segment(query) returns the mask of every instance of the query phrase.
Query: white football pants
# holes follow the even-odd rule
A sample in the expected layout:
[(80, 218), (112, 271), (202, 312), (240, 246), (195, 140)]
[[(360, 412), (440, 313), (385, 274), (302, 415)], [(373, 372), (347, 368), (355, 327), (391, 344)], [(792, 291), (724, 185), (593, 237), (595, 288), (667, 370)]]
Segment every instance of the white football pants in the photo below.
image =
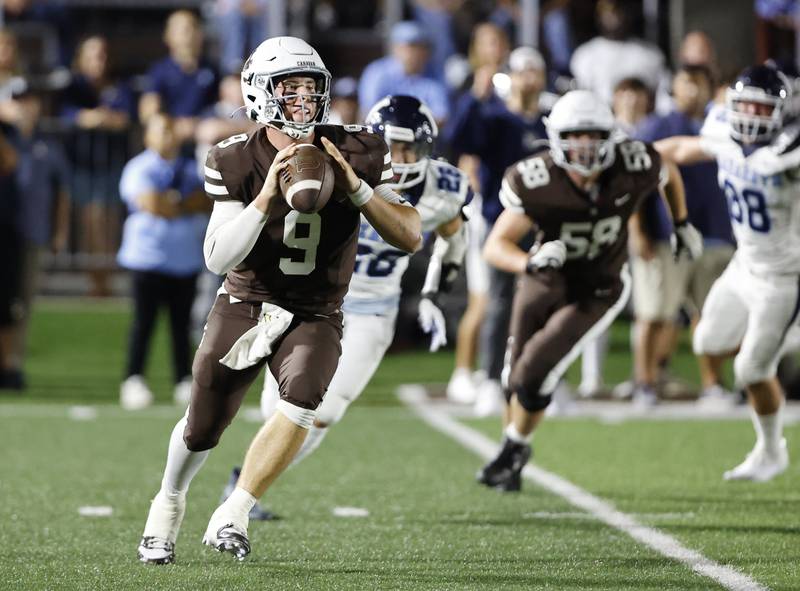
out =
[(700, 320), (693, 337), (693, 347), (696, 354), (721, 354), (734, 351), (739, 347), (734, 363), (734, 374), (738, 386), (746, 386), (775, 376), (787, 332), (795, 324), (800, 306), (800, 278), (796, 275), (754, 275), (735, 257), (713, 285), (703, 307)]

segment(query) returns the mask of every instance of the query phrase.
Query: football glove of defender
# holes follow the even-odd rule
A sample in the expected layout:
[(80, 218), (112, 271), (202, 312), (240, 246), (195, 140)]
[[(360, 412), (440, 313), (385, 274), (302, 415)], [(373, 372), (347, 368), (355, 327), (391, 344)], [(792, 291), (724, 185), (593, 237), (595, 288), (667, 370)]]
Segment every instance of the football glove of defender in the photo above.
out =
[(418, 318), (420, 326), (425, 333), (431, 335), (431, 340), (429, 350), (434, 353), (441, 347), (447, 344), (445, 319), (443, 313), (430, 296), (423, 294), (420, 300), (418, 310)]
[(703, 241), (702, 236), (696, 228), (686, 219), (674, 223), (674, 231), (670, 237), (670, 244), (673, 255), (676, 261), (684, 251), (688, 256), (690, 260), (696, 260), (702, 255), (703, 247)]
[(564, 264), (566, 259), (567, 251), (565, 244), (559, 240), (545, 242), (538, 247), (529, 258), (526, 267), (526, 272), (529, 274), (541, 269), (547, 268), (560, 269)]

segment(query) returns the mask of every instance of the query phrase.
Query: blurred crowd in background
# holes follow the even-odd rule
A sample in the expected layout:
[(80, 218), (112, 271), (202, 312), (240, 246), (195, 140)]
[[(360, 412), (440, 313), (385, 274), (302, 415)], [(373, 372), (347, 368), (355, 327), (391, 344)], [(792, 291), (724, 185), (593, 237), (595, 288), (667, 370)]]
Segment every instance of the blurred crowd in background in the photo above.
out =
[[(202, 168), (210, 145), (254, 127), (243, 115), (239, 75), (245, 57), (274, 30), (268, 0), (226, 0), (174, 3), (172, 10), (155, 3), (4, 0), (0, 33), (0, 253), (8, 271), (0, 295), (0, 388), (23, 389), (26, 329), (35, 293), (133, 297), (135, 312), (124, 379), (137, 379), (146, 372), (147, 345), (160, 306), (169, 310), (177, 400), (187, 396), (192, 337), (196, 340), (220, 279), (203, 268), (202, 238), (211, 203), (202, 192)], [(479, 198), (470, 223), (475, 248), (468, 258), (465, 289), (449, 300), (456, 354), (454, 380), (465, 403), (479, 398), (478, 388), (498, 388), (513, 280), (479, 261), (480, 241), (501, 211), (497, 195), (503, 170), (547, 138), (541, 119), (558, 96), (573, 88), (589, 88), (608, 100), (623, 132), (646, 141), (699, 132), (706, 110), (747, 62), (722, 59), (718, 51), (719, 36), (732, 31), (679, 30), (680, 44), (671, 46), (674, 3), (633, 0), (553, 0), (538, 2), (537, 48), (520, 48), (524, 3), (512, 0), (417, 0), (403, 2), (394, 22), (387, 22), (389, 2), (309, 0), (286, 2), (285, 33), (306, 37), (320, 52), (333, 76), (330, 123), (357, 124), (376, 101), (389, 94), (412, 94), (427, 103), (440, 123), (438, 154), (466, 171)], [(683, 168), (691, 221), (705, 236), (707, 258), (690, 268), (676, 265), (668, 255), (669, 220), (658, 199), (652, 199), (631, 245), (635, 279), (633, 346), (637, 380), (661, 385), (678, 332), (694, 322), (711, 283), (721, 272), (734, 250), (725, 197), (717, 187), (715, 164)], [(751, 20), (739, 23), (753, 39), (751, 62), (771, 60), (795, 81), (796, 0), (745, 1)], [(581, 393), (590, 397), (609, 390), (603, 378), (603, 338), (584, 360)], [(710, 399), (725, 387), (719, 368), (699, 360), (703, 394)], [(397, 345), (410, 346), (419, 338), (414, 322), (398, 322)], [(410, 293), (418, 293), (425, 263), (417, 262), (405, 278)], [(172, 236), (168, 251), (148, 248), (160, 232)], [(656, 6), (655, 29), (648, 26), (642, 4)], [(415, 315), (416, 305), (407, 305), (405, 314)], [(631, 395), (622, 385), (616, 395)]]

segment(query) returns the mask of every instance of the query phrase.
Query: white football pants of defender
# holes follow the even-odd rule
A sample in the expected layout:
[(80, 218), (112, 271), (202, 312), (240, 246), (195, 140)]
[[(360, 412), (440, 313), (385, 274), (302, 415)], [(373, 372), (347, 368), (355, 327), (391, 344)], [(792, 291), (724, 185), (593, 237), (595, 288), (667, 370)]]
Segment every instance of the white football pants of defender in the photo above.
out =
[(694, 334), (693, 347), (695, 354), (725, 354), (740, 349), (734, 360), (734, 375), (738, 386), (742, 387), (769, 379), (775, 376), (787, 332), (796, 319), (800, 302), (800, 278), (796, 275), (781, 275), (757, 276), (752, 274), (734, 256), (729, 265), (713, 285), (703, 307), (700, 321)]
[[(336, 371), (321, 404), (317, 407), (315, 425), (310, 430), (301, 448), (296, 455), (292, 464), (296, 464), (315, 450), (321, 443), (329, 427), (342, 419), (348, 407), (364, 390), (377, 369), (393, 339), (397, 310), (388, 315), (359, 314), (344, 312), (343, 323), (342, 354)], [(261, 409), (264, 420), (268, 419), (274, 412), (279, 398), (278, 385), (271, 373), (267, 369), (261, 399)], [(316, 427), (319, 423), (326, 427)]]

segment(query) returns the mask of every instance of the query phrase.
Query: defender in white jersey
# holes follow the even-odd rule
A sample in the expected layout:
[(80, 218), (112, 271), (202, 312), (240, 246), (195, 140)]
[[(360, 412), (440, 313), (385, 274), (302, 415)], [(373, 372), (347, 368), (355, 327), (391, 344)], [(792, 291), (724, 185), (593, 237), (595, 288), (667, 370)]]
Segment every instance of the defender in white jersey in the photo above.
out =
[[(437, 304), (437, 294), (448, 290), (456, 278), (466, 252), (467, 240), (462, 208), (472, 196), (466, 176), (457, 167), (430, 157), (438, 130), (432, 114), (424, 103), (410, 96), (394, 95), (382, 99), (371, 110), (366, 119), (373, 131), (383, 136), (390, 148), (394, 180), (389, 184), (419, 211), (425, 235), (433, 231), (437, 234), (419, 305), (419, 321), (424, 331), (431, 334), (430, 350), (434, 351), (446, 343), (445, 319)], [(400, 283), (409, 263), (408, 255), (386, 243), (362, 216), (355, 267), (343, 305), (344, 327), (341, 355), (337, 369), (322, 403), (318, 409), (314, 425), (293, 462), (299, 462), (318, 447), (330, 426), (340, 421), (349, 405), (361, 394), (376, 370), (393, 339), (401, 291)], [(264, 417), (271, 415), (278, 398), (277, 384), (267, 371), (261, 403)]]
[(783, 125), (791, 97), (790, 83), (781, 73), (769, 66), (755, 66), (745, 70), (728, 90), (725, 107), (715, 107), (709, 114), (699, 137), (674, 137), (655, 143), (661, 154), (681, 164), (716, 158), (719, 182), (727, 197), (738, 248), (730, 264), (714, 284), (704, 305), (694, 336), (694, 352), (723, 356), (735, 355), (734, 372), (737, 383), (748, 391), (757, 439), (755, 446), (744, 462), (723, 474), (726, 480), (768, 481), (788, 468), (788, 454), (782, 434), (783, 391), (776, 377), (776, 368), (790, 327), (796, 323), (800, 302), (800, 124)]

